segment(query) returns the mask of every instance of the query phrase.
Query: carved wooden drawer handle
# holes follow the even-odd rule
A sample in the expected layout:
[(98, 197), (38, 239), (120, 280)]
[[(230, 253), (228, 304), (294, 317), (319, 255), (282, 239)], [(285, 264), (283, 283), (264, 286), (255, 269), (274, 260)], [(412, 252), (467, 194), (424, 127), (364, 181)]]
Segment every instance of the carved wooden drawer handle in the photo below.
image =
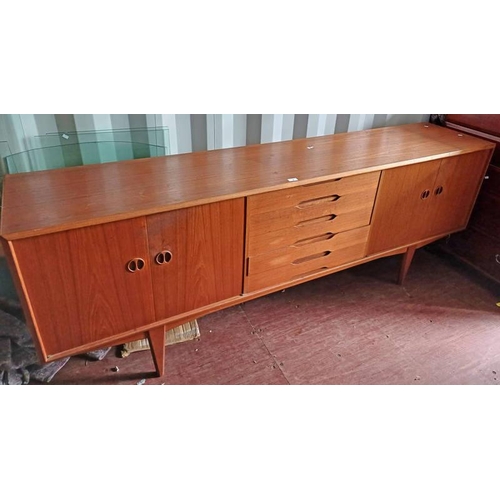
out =
[(127, 263), (126, 267), (129, 272), (134, 273), (134, 272), (142, 270), (145, 266), (145, 261), (141, 258), (134, 258)]
[(158, 253), (155, 257), (155, 261), (158, 265), (162, 265), (170, 262), (173, 256), (171, 252), (169, 251), (163, 251)]
[(312, 206), (324, 203), (333, 202), (334, 202), (341, 198), (341, 196), (334, 194), (332, 195), (326, 196), (318, 198), (301, 201), (296, 207), (296, 208), (301, 209), (308, 208)]
[(435, 191), (435, 195), (439, 195), (443, 192), (443, 188), (444, 187), (441, 186), (437, 187)]
[(425, 199), (429, 197), (430, 193), (430, 190), (425, 190), (421, 193), (420, 197), (421, 199)]

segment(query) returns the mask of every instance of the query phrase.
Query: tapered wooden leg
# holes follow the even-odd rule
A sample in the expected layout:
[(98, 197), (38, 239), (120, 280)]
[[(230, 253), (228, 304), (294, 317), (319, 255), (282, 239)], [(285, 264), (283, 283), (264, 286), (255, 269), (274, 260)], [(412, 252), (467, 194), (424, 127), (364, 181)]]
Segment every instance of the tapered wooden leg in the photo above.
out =
[(405, 279), (412, 261), (413, 259), (416, 248), (417, 247), (413, 246), (408, 248), (405, 254), (404, 254), (400, 269), (398, 280), (398, 285), (403, 285)]
[(164, 374), (165, 352), (165, 331), (164, 326), (160, 326), (151, 330), (147, 334), (150, 347), (158, 378)]

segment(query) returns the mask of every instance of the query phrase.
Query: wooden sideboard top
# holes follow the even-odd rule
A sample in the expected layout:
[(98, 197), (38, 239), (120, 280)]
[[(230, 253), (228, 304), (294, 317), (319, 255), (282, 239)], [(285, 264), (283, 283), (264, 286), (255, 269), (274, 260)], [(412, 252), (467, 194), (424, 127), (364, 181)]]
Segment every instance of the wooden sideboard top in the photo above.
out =
[[(493, 143), (431, 124), (417, 123), (319, 137), (225, 149), (35, 172), (6, 175), (4, 179), (0, 235), (11, 240), (187, 207), (212, 202), (369, 172), (481, 150), (493, 148)], [(297, 182), (288, 182), (289, 178), (298, 178)]]

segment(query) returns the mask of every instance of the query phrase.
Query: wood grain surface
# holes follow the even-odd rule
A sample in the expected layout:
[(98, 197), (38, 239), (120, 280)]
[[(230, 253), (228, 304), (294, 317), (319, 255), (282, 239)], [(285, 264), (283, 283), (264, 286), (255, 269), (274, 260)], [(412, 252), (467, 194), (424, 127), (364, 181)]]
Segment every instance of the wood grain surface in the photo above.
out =
[[(481, 152), (469, 154), (457, 157), (442, 159), (432, 195), (434, 207), (434, 213), (429, 223), (429, 236), (446, 232), (453, 232), (467, 225), (475, 201), (491, 156), (489, 151), (481, 151)], [(436, 195), (438, 189), (443, 191)]]
[[(426, 237), (429, 230), (429, 223), (433, 210), (433, 189), (441, 160), (432, 161), (383, 172), (373, 214), (368, 253), (372, 254), (410, 244)], [(427, 192), (427, 197), (423, 196)]]
[[(0, 234), (9, 240), (49, 233), (182, 208), (328, 180), (491, 148), (492, 143), (435, 125), (419, 123), (343, 134), (227, 149), (61, 169), (8, 175), (4, 178), (2, 219)], [(297, 182), (288, 182), (289, 178), (296, 178)]]
[[(11, 243), (17, 263), (19, 274), (24, 282), (34, 319), (39, 332), (43, 350), (47, 358), (72, 349), (154, 322), (153, 300), (147, 242), (146, 223), (144, 217), (124, 221), (24, 239)], [(127, 271), (126, 265), (129, 260), (140, 257), (146, 261), (144, 269), (132, 273)]]
[(156, 371), (157, 376), (161, 377), (164, 373), (165, 365), (165, 330), (163, 326), (161, 326), (154, 329), (148, 330), (147, 336)]
[(498, 137), (500, 137), (500, 120), (498, 114), (447, 114), (445, 117), (446, 123), (452, 125), (454, 124), (462, 126), (469, 129), (472, 133), (476, 133), (478, 131)]
[[(157, 321), (164, 319), (239, 295), (243, 292), (244, 231), (244, 199), (237, 199), (148, 216), (147, 221), (149, 240), (149, 252), (152, 268), (153, 288), (156, 316)], [(155, 260), (156, 256), (163, 251), (171, 252), (171, 261), (159, 264)]]
[(251, 292), (308, 276), (313, 277), (313, 275), (349, 262), (359, 260), (366, 256), (366, 247), (369, 230), (369, 226), (367, 226), (336, 234), (330, 239), (297, 247), (292, 245), (287, 247), (248, 258), (247, 275), (245, 281), (245, 293)]

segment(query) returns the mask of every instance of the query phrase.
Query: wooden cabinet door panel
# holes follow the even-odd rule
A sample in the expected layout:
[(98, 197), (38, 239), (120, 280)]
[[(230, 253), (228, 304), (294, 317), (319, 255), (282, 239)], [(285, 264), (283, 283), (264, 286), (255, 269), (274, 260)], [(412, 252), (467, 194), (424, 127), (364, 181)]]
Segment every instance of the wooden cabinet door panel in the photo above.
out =
[[(150, 272), (148, 260), (146, 223), (144, 218), (131, 219), (13, 241), (14, 253), (25, 284), (44, 352), (49, 356), (86, 345), (149, 323), (154, 322), (154, 314)], [(144, 258), (145, 267), (133, 273), (126, 270), (127, 263), (134, 258)]]
[(387, 170), (382, 173), (379, 189), (376, 198), (368, 249), (368, 254), (373, 254), (413, 243), (429, 236), (429, 222), (432, 216), (433, 206), (433, 191), (441, 160), (436, 160)]
[[(244, 198), (231, 200), (188, 208), (149, 216), (147, 218), (156, 318), (161, 320), (242, 294), (244, 251)], [(157, 257), (161, 252), (165, 252), (162, 259)]]
[(432, 195), (433, 213), (429, 226), (430, 236), (438, 235), (463, 229), (467, 223), (486, 170), (491, 151), (487, 150), (474, 153), (446, 158), (442, 160)]

